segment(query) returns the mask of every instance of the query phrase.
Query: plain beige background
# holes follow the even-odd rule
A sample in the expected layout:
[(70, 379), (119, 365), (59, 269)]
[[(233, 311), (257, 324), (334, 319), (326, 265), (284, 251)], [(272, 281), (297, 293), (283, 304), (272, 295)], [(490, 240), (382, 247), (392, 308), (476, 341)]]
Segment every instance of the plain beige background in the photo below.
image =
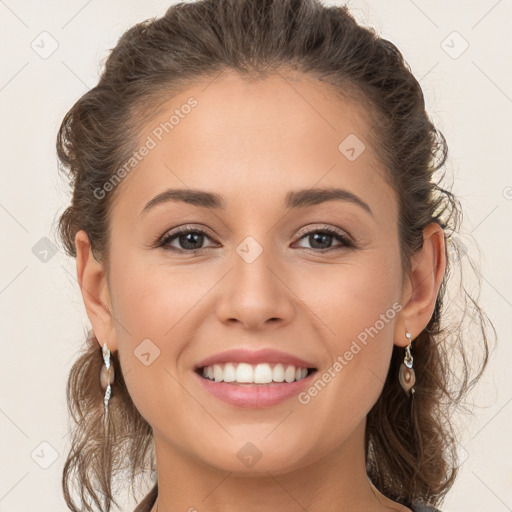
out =
[[(76, 279), (75, 260), (67, 257), (54, 243), (53, 225), (69, 201), (67, 184), (60, 179), (56, 166), (55, 137), (63, 116), (79, 97), (96, 84), (101, 62), (126, 28), (147, 18), (162, 15), (171, 2), (159, 0), (60, 1), (0, 0), (0, 38), (2, 64), (0, 77), (1, 135), (0, 227), (1, 231), (0, 299), (2, 356), (0, 381), (0, 511), (24, 511), (57, 512), (66, 510), (61, 489), (61, 473), (66, 454), (69, 423), (64, 395), (67, 374), (89, 325)], [(360, 22), (371, 25), (400, 48), (422, 85), (431, 117), (446, 136), (450, 150), (447, 176), (464, 205), (464, 230), (480, 245), (480, 256), (468, 240), (461, 238), (471, 256), (480, 262), (482, 288), (480, 302), (498, 330), (498, 345), (475, 397), (475, 419), (461, 421), (460, 450), (465, 463), (442, 508), (443, 512), (504, 512), (512, 509), (512, 388), (511, 384), (512, 280), (510, 257), (512, 250), (512, 168), (510, 159), (512, 100), (512, 41), (510, 37), (512, 10), (511, 0), (453, 1), (399, 0), (373, 1), (353, 0), (349, 4)], [(133, 501), (126, 499), (127, 511), (133, 510)]]

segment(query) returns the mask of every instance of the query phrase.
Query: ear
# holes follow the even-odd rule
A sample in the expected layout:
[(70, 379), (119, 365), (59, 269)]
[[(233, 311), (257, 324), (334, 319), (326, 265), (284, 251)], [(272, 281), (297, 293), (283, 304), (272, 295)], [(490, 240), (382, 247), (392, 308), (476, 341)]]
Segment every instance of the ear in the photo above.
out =
[(109, 292), (105, 273), (103, 263), (99, 262), (93, 255), (90, 242), (87, 234), (83, 229), (76, 233), (75, 237), (77, 278), (79, 283), (86, 310), (94, 332), (101, 346), (107, 341), (109, 350), (114, 352), (118, 347), (117, 339), (113, 327), (113, 319), (111, 315), (112, 310)]
[(402, 298), (403, 308), (400, 312), (400, 319), (395, 325), (395, 345), (406, 347), (410, 343), (405, 334), (405, 329), (409, 332), (413, 341), (427, 325), (433, 314), (438, 293), (446, 269), (445, 241), (444, 232), (440, 225), (434, 222), (427, 225), (423, 230), (423, 246), (413, 256), (411, 262), (411, 273), (406, 277)]

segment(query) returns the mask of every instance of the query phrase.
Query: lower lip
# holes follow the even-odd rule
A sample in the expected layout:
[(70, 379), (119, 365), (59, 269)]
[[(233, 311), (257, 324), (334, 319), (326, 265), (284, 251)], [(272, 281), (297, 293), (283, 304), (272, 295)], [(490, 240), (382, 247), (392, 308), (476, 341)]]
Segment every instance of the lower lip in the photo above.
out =
[(241, 385), (237, 384), (222, 382), (216, 382), (201, 376), (196, 372), (193, 372), (201, 382), (205, 389), (220, 400), (235, 406), (253, 408), (260, 408), (275, 405), (293, 397), (299, 394), (305, 387), (309, 385), (313, 377), (317, 371), (314, 371), (306, 377), (298, 381), (288, 383), (248, 384)]

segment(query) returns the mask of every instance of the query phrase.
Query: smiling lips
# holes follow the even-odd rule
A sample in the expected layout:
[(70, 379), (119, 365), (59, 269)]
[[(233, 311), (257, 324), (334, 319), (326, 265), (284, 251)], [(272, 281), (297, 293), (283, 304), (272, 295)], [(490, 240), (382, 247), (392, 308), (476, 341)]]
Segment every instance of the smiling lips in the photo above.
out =
[(226, 351), (207, 358), (197, 365), (195, 369), (197, 373), (205, 378), (219, 382), (228, 382), (265, 384), (274, 382), (279, 383), (285, 382), (290, 383), (304, 378), (315, 369), (312, 363), (287, 353), (270, 348), (253, 351), (242, 348), (237, 348)]
[(224, 402), (241, 407), (259, 408), (277, 404), (298, 394), (308, 382), (317, 370), (312, 363), (290, 354), (272, 349), (261, 349), (256, 352), (241, 348), (226, 351), (207, 358), (196, 365), (195, 370), (206, 390)]

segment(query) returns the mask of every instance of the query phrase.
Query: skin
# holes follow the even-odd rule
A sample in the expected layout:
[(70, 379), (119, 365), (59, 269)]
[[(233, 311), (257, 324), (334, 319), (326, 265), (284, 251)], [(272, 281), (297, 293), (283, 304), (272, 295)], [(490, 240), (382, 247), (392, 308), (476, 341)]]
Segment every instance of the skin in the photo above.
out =
[[(87, 312), (98, 341), (118, 351), (126, 383), (137, 409), (153, 428), (159, 481), (159, 512), (194, 509), (215, 512), (276, 510), (290, 512), (411, 510), (381, 495), (367, 479), (364, 462), (364, 434), (367, 414), (380, 395), (394, 346), (407, 347), (406, 328), (414, 340), (429, 322), (445, 269), (443, 232), (436, 223), (425, 227), (423, 248), (413, 256), (411, 275), (403, 275), (399, 257), (397, 197), (382, 177), (383, 168), (368, 139), (363, 111), (354, 104), (334, 98), (327, 84), (299, 75), (276, 75), (252, 84), (232, 73), (194, 86), (167, 101), (158, 118), (143, 126), (140, 141), (193, 95), (199, 103), (120, 183), (112, 216), (111, 272), (93, 258), (87, 235), (81, 230), (76, 236), (78, 278)], [(194, 365), (212, 354), (233, 347), (274, 347), (314, 362), (321, 375), (360, 335), (396, 303), (403, 307), (311, 402), (303, 405), (294, 398), (269, 408), (251, 409), (227, 405), (203, 391), (192, 372)], [(288, 190), (336, 186), (353, 192), (371, 207), (373, 216), (349, 201), (332, 201), (287, 212), (282, 203)], [(145, 203), (167, 188), (201, 189), (224, 195), (226, 211), (216, 211), (178, 202), (163, 203), (139, 218)], [(186, 224), (209, 233), (194, 246), (211, 248), (196, 255), (151, 247), (151, 243), (174, 228)], [(352, 236), (358, 247), (349, 249), (335, 238), (319, 243), (301, 233), (318, 231), (329, 226)], [(337, 147), (351, 133), (366, 143), (366, 150), (352, 162)], [(264, 251), (249, 265), (235, 249), (248, 236), (252, 236)], [(143, 339), (150, 339), (161, 352), (147, 367), (133, 353)], [(236, 454), (250, 441), (261, 453), (261, 459), (250, 468), (241, 463)], [(187, 251), (187, 239), (172, 240), (171, 246)], [(321, 247), (337, 247), (322, 254)]]

